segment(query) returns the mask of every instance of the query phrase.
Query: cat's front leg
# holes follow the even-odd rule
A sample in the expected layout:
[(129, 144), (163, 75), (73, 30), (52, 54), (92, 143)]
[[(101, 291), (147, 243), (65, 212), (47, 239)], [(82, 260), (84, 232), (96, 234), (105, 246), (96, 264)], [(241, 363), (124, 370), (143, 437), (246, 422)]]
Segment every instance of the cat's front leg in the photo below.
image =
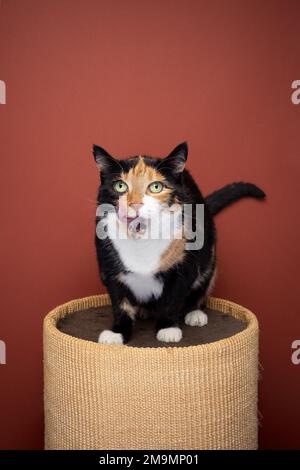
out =
[(133, 320), (129, 317), (127, 313), (120, 308), (114, 308), (114, 318), (112, 328), (111, 330), (106, 330), (102, 331), (97, 342), (107, 344), (122, 344), (126, 343), (130, 340), (132, 333), (133, 324)]
[(185, 277), (177, 270), (166, 279), (163, 294), (153, 309), (157, 318), (156, 327), (155, 326), (157, 340), (162, 342), (171, 343), (177, 343), (181, 341), (182, 337), (182, 331), (179, 325), (181, 317), (181, 313), (184, 307), (186, 297), (185, 292), (187, 291), (187, 287), (184, 283)]
[(137, 306), (133, 305), (126, 296), (121, 292), (116, 293), (109, 291), (112, 303), (113, 317), (113, 324), (111, 330), (106, 330), (102, 331), (97, 342), (107, 344), (122, 344), (127, 343), (130, 339), (132, 334), (133, 324), (136, 315), (138, 310)]

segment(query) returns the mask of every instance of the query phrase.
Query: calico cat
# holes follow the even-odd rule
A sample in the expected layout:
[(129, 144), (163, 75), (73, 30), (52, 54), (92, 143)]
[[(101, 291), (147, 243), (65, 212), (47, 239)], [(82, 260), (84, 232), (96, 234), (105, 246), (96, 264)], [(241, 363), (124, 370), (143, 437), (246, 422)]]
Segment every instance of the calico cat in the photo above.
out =
[[(185, 166), (188, 154), (188, 147), (186, 143), (181, 143), (165, 158), (155, 158), (148, 156), (136, 156), (121, 161), (109, 155), (102, 147), (94, 145), (93, 154), (100, 173), (101, 182), (97, 198), (98, 210), (96, 220), (97, 227), (96, 248), (101, 278), (107, 288), (111, 298), (114, 319), (112, 329), (102, 331), (99, 337), (99, 343), (126, 343), (130, 339), (134, 322), (137, 316), (150, 311), (156, 318), (156, 337), (161, 342), (179, 342), (183, 336), (179, 321), (184, 319), (185, 323), (192, 326), (204, 326), (207, 322), (207, 316), (204, 311), (206, 299), (213, 286), (216, 272), (216, 234), (213, 217), (222, 209), (240, 198), (249, 196), (261, 199), (265, 197), (264, 192), (255, 185), (248, 183), (232, 183), (204, 198)], [(204, 217), (197, 223), (197, 207), (202, 207)], [(202, 242), (194, 244), (192, 249), (188, 249), (188, 242), (194, 242), (200, 233)], [(185, 219), (183, 211), (186, 204), (192, 208), (190, 215)], [(171, 222), (173, 232), (164, 236), (164, 230)]]

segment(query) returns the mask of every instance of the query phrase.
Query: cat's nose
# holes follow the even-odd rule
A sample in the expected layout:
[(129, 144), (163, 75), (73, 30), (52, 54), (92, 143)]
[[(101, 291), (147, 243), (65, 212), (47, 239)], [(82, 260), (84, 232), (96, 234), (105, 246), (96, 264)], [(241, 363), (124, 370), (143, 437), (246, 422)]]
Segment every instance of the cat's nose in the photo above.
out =
[(138, 213), (141, 208), (144, 205), (141, 203), (134, 203), (130, 204), (130, 207), (136, 211)]
[(129, 216), (136, 217), (139, 215), (139, 212), (141, 208), (143, 205), (142, 203), (131, 203), (129, 207), (128, 214)]

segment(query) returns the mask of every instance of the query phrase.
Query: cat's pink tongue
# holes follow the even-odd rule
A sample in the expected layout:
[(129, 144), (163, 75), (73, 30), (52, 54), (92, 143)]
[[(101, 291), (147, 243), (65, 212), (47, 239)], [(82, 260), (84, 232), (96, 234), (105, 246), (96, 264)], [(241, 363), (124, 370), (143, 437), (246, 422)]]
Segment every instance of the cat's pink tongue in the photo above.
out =
[[(133, 217), (128, 217), (124, 216), (126, 217), (119, 217), (122, 223), (128, 225), (126, 226), (130, 226), (133, 223), (134, 224), (136, 220), (137, 221), (138, 217), (139, 216)], [(138, 222), (137, 222), (136, 222), (136, 226), (138, 226)]]
[(135, 217), (127, 217), (126, 220), (127, 220), (127, 224), (129, 224), (134, 221), (139, 217), (137, 216)]
[(126, 208), (121, 205), (118, 208), (118, 214), (119, 218), (123, 223), (127, 223), (128, 224), (135, 220), (138, 216), (138, 214), (133, 211), (132, 212), (129, 216), (129, 214)]

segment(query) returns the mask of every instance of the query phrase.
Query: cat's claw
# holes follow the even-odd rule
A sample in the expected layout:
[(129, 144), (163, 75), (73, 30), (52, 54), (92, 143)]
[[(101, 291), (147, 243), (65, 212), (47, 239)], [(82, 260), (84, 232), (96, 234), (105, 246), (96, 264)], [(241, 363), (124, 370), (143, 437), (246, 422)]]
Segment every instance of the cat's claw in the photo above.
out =
[(207, 324), (208, 322), (208, 318), (206, 313), (205, 313), (201, 310), (196, 310), (189, 312), (185, 317), (185, 324), (191, 326), (197, 326), (201, 327)]
[(116, 333), (110, 330), (103, 330), (99, 336), (98, 343), (107, 344), (123, 344), (123, 337), (121, 333)]
[(161, 329), (157, 332), (157, 336), (156, 336), (158, 341), (167, 342), (179, 342), (182, 338), (182, 330), (178, 327), (168, 327), (170, 328), (165, 328)]

